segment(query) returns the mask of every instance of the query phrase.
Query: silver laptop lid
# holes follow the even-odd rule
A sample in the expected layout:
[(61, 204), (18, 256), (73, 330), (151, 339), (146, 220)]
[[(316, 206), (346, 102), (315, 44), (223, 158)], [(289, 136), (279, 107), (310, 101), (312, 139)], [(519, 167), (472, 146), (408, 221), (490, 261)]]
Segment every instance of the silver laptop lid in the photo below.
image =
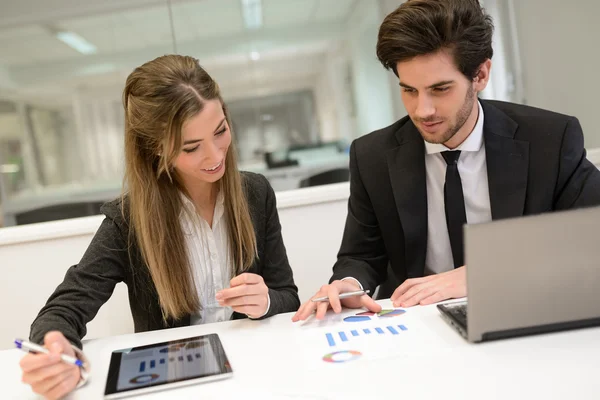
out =
[(502, 220), (481, 224), (465, 226), (465, 259), (467, 267), (468, 325), (468, 341), (479, 341), (486, 338), (486, 334), (553, 324), (586, 320), (600, 317), (600, 207), (589, 208)]

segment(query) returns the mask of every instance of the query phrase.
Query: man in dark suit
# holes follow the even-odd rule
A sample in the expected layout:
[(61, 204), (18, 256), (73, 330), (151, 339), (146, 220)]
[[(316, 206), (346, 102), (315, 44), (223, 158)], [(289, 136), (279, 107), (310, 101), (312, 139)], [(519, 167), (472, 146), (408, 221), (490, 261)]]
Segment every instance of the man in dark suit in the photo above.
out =
[(379, 298), (391, 297), (394, 306), (406, 307), (466, 296), (466, 267), (463, 260), (462, 225), (600, 204), (600, 171), (586, 159), (582, 130), (576, 118), (526, 106), (501, 102), (479, 100), (477, 94), (486, 88), (491, 70), (493, 24), (476, 0), (409, 0), (385, 18), (380, 28), (376, 53), (382, 64), (398, 76), (403, 100), (408, 116), (385, 128), (355, 140), (350, 151), (350, 196), (345, 231), (332, 278), (315, 296), (328, 296), (329, 302), (306, 302), (293, 317), (293, 321), (304, 320), (316, 309), (318, 318), (323, 318), (329, 306), (339, 313), (342, 306), (353, 308), (365, 307), (372, 311), (379, 311), (381, 307), (366, 295), (339, 300), (340, 293), (362, 289), (373, 291), (379, 286)]

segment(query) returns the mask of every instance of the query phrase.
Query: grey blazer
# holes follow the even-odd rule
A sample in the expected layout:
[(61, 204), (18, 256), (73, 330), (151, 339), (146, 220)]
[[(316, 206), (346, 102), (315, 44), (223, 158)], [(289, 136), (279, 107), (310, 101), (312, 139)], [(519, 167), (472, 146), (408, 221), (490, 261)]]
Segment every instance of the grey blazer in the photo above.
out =
[[(138, 247), (134, 244), (128, 249), (128, 225), (121, 212), (122, 205), (119, 199), (102, 205), (101, 211), (106, 216), (79, 264), (69, 268), (63, 281), (50, 297), (31, 326), (30, 338), (33, 342), (42, 343), (44, 336), (48, 331), (55, 330), (62, 332), (69, 341), (81, 348), (81, 339), (86, 335), (86, 324), (95, 317), (99, 309), (110, 297), (117, 283), (125, 282), (128, 287), (129, 302), (134, 322), (135, 332), (139, 332), (190, 325), (190, 315), (177, 320), (162, 318), (157, 292), (146, 265), (142, 258)], [(243, 171), (242, 180), (249, 206), (257, 241), (258, 257), (248, 271), (262, 276), (269, 290), (270, 309), (263, 319), (279, 313), (297, 311), (300, 302), (282, 238), (274, 191), (264, 176)], [(234, 313), (232, 319), (246, 318), (244, 314)]]

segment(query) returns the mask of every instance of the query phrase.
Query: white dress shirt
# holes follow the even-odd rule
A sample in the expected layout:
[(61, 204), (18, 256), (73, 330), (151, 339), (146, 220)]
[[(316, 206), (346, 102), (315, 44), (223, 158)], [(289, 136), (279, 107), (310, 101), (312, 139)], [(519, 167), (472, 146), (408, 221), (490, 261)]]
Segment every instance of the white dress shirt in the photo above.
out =
[[(219, 192), (215, 206), (212, 224), (212, 229), (205, 219), (198, 214), (192, 201), (182, 194), (183, 208), (180, 214), (180, 222), (183, 230), (191, 268), (194, 273), (194, 280), (202, 309), (196, 314), (191, 316), (190, 325), (227, 321), (231, 318), (233, 311), (230, 307), (221, 307), (215, 297), (217, 292), (230, 286), (230, 281), (233, 269), (233, 263), (231, 259), (226, 218), (224, 218), (224, 198), (222, 192)], [(264, 315), (268, 312), (270, 305), (270, 298), (268, 298), (268, 304)]]
[(190, 325), (230, 320), (233, 310), (228, 307), (221, 307), (215, 297), (217, 292), (229, 287), (232, 269), (226, 220), (224, 216), (223, 195), (220, 191), (215, 206), (212, 227), (198, 214), (192, 201), (182, 194), (183, 208), (180, 214), (180, 222), (184, 233), (190, 266), (194, 274), (194, 280), (202, 309), (196, 314), (191, 316)]
[[(442, 144), (433, 144), (425, 142), (426, 154), (425, 158), (428, 213), (428, 232), (425, 267), (425, 275), (437, 274), (454, 269), (452, 253), (447, 227), (445, 213), (444, 189), (446, 169), (447, 165), (441, 153), (450, 149)], [(491, 220), (491, 212), (485, 150), (483, 134), (484, 116), (482, 107), (479, 102), (479, 112), (477, 122), (472, 132), (462, 144), (454, 150), (461, 150), (458, 166), (462, 184), (466, 215), (468, 224), (472, 224), (486, 222)]]
[[(428, 229), (425, 268), (424, 275), (430, 275), (449, 271), (454, 269), (452, 253), (445, 215), (444, 186), (447, 164), (440, 152), (451, 150), (442, 144), (432, 144), (425, 141), (425, 159), (428, 214)], [(491, 220), (491, 208), (489, 194), (486, 157), (483, 134), (484, 116), (482, 107), (479, 102), (479, 109), (478, 119), (472, 132), (462, 144), (454, 150), (462, 150), (458, 163), (458, 168), (462, 184), (466, 215), (468, 224), (487, 222)], [(353, 277), (346, 277), (341, 280), (353, 280), (363, 289), (361, 283)]]

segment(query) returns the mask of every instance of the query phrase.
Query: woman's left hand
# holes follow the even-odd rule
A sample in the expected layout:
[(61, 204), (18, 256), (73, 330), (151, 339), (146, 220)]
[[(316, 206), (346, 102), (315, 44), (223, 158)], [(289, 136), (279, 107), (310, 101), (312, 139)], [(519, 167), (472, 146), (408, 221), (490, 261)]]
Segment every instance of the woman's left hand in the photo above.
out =
[(230, 307), (236, 312), (248, 315), (251, 318), (259, 318), (265, 314), (269, 305), (268, 288), (264, 282), (262, 276), (250, 273), (243, 273), (233, 278), (230, 282), (230, 288), (221, 290), (216, 294), (216, 298), (220, 305)]

